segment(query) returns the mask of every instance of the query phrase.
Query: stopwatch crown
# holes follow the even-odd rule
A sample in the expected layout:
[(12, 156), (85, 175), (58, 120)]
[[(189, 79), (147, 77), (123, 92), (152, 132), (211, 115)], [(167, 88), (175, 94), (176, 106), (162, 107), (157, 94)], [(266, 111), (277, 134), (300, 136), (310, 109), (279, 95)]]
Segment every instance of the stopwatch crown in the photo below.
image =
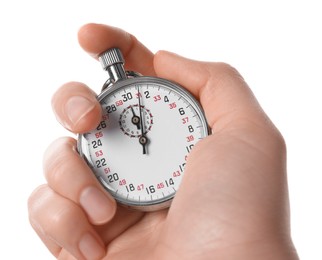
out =
[(120, 49), (116, 48), (111, 48), (104, 52), (99, 56), (99, 60), (103, 68), (108, 74), (108, 79), (106, 83), (104, 84), (103, 89), (120, 80), (128, 79), (127, 78), (127, 76), (123, 66), (124, 62), (124, 59)]
[(121, 63), (122, 64), (124, 64), (124, 59), (120, 49), (116, 48), (112, 48), (104, 52), (99, 56), (99, 60), (104, 70), (107, 70), (110, 66)]

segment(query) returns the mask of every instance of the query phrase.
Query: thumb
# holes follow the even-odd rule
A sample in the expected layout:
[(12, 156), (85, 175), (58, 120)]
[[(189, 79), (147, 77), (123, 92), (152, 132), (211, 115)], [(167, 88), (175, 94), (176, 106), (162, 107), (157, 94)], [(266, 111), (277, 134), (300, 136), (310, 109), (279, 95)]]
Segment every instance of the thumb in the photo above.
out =
[[(284, 142), (278, 131), (268, 119), (250, 89), (237, 71), (228, 64), (193, 61), (168, 52), (161, 51), (157, 53), (154, 59), (155, 72), (159, 76), (179, 83), (192, 93), (200, 102), (204, 109), (208, 123), (212, 130), (213, 134), (199, 142), (193, 149), (188, 157), (182, 182), (170, 209), (167, 219), (170, 227), (167, 235), (172, 238), (171, 230), (184, 230), (178, 233), (181, 237), (177, 240), (195, 241), (195, 234), (203, 234), (202, 239), (198, 237), (200, 248), (211, 243), (226, 250), (231, 245), (239, 245), (253, 241), (262, 241), (270, 237), (276, 238), (281, 234), (289, 235), (288, 222), (288, 205), (286, 171), (286, 155)], [(207, 242), (207, 234), (210, 238)]]

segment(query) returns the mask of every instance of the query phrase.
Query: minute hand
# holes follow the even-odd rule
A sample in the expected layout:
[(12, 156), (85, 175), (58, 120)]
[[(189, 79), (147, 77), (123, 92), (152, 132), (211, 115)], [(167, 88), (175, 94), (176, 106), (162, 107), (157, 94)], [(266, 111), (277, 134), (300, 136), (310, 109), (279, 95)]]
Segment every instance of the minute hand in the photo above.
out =
[(143, 121), (143, 117), (141, 103), (141, 99), (139, 89), (138, 90), (139, 107), (140, 119), (140, 121), (141, 135), (139, 139), (139, 143), (142, 145), (143, 149), (143, 154), (146, 154), (146, 145), (148, 141), (148, 139), (145, 135), (145, 131)]

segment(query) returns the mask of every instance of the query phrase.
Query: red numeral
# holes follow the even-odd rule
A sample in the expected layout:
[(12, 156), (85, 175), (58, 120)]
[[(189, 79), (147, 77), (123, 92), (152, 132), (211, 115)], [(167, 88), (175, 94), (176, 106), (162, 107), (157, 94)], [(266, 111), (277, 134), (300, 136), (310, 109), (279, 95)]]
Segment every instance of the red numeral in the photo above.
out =
[(123, 105), (123, 101), (121, 100), (115, 102), (116, 106), (120, 106)]
[(185, 137), (187, 138), (187, 142), (190, 142), (194, 140), (194, 136), (192, 135)]
[(164, 183), (161, 183), (157, 184), (157, 189), (161, 189), (164, 188)]
[(189, 118), (187, 117), (186, 117), (182, 118), (183, 125), (184, 124), (185, 124), (189, 122)]
[(144, 184), (141, 184), (137, 186), (137, 190), (140, 191), (144, 189)]
[(103, 155), (103, 151), (101, 150), (95, 152), (96, 157), (99, 157)]
[(96, 133), (95, 134), (96, 138), (98, 138), (103, 137), (103, 133), (101, 131)]
[(173, 172), (173, 177), (179, 177), (181, 175), (180, 171), (175, 171), (177, 172)]
[(153, 98), (155, 103), (156, 102), (161, 100), (161, 99), (160, 95), (155, 96)]
[(122, 185), (126, 185), (126, 181), (127, 180), (123, 179), (119, 181), (119, 185), (122, 186)]
[(110, 173), (110, 168), (104, 168), (104, 173), (106, 174)]
[(170, 109), (176, 108), (176, 103), (174, 102), (170, 104), (169, 105)]
[(141, 93), (136, 93), (136, 98), (141, 97), (142, 97)]

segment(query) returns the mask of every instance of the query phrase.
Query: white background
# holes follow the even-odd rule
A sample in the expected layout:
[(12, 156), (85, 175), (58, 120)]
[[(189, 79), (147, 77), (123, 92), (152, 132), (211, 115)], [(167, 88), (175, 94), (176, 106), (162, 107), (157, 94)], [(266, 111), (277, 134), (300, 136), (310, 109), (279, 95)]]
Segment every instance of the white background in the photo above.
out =
[(0, 233), (0, 259), (53, 259), (29, 226), (26, 203), (29, 195), (36, 186), (44, 182), (42, 171), (42, 155), (48, 144), (57, 137), (68, 134), (55, 120), (51, 110), (50, 99), (54, 91), (64, 82), (72, 80), (83, 81), (99, 92), (105, 77), (98, 63), (84, 53), (77, 44), (77, 32), (80, 26), (89, 22), (103, 23), (120, 27), (132, 33), (154, 52), (160, 49), (166, 49), (194, 59), (213, 61), (224, 61), (231, 64), (239, 70), (249, 84), (265, 110), (284, 135), (288, 146), (288, 170), (292, 217), (292, 235), (301, 259), (322, 259), (321, 243), (322, 225), (322, 191), (321, 186), (322, 162), (322, 115), (322, 68), (321, 64), (322, 56), (322, 10), (320, 1), (255, 1), (174, 1), (128, 1), (83, 1), (69, 0), (61, 1), (12, 0), (0, 2), (0, 82), (1, 130)]

